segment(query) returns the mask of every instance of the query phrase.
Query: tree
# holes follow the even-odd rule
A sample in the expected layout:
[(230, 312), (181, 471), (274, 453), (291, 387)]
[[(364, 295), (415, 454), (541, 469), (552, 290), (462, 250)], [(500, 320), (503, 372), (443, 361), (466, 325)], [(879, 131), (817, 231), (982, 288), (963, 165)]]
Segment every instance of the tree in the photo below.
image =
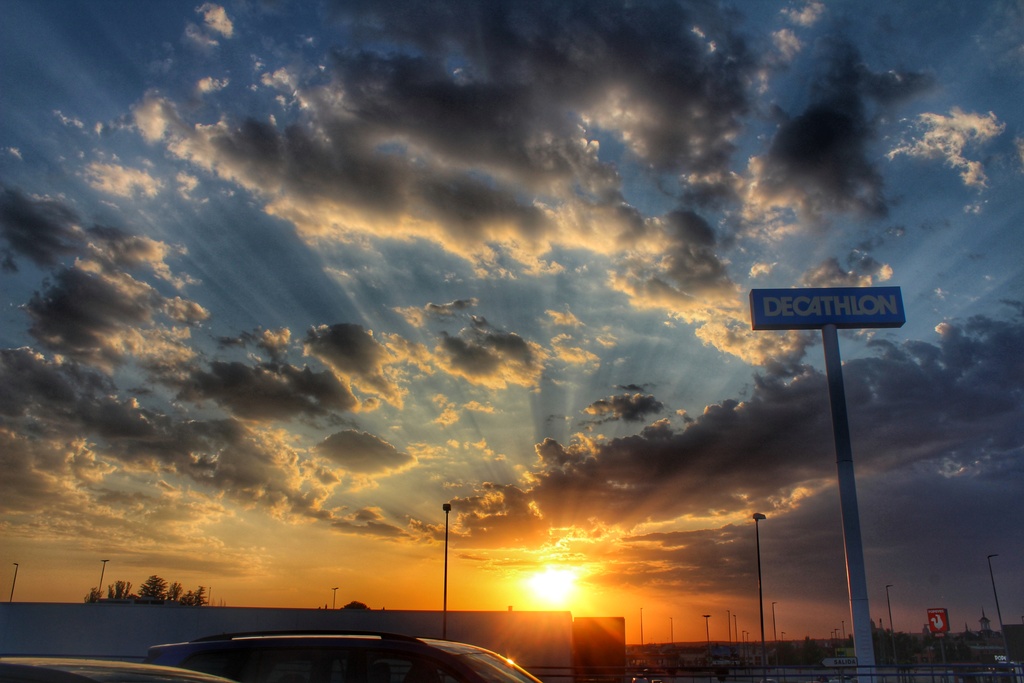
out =
[(131, 592), (132, 584), (130, 581), (117, 580), (114, 584), (109, 585), (107, 595), (108, 599), (116, 599), (120, 600), (125, 599), (134, 599), (139, 597)]
[(196, 591), (189, 590), (183, 595), (179, 601), (181, 605), (188, 606), (193, 606), (200, 607), (207, 603), (205, 587), (199, 586)]
[(183, 586), (178, 582), (173, 582), (168, 587), (166, 595), (166, 599), (173, 602), (179, 602), (184, 592)]
[(369, 609), (368, 605), (359, 601), (354, 600), (343, 606), (342, 610), (343, 609), (362, 609), (364, 610)]
[(102, 590), (98, 587), (93, 587), (85, 598), (85, 603), (95, 603), (99, 602), (102, 597)]
[(152, 575), (140, 586), (139, 593), (139, 597), (160, 600), (166, 599), (168, 590), (168, 584), (166, 580), (156, 575)]

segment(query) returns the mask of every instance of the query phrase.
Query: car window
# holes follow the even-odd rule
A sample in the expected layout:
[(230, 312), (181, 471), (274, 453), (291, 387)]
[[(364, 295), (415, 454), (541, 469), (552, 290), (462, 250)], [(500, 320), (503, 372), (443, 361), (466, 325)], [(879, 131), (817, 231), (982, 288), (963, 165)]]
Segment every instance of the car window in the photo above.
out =
[(365, 677), (359, 674), (360, 667), (354, 665), (356, 660), (352, 651), (346, 649), (306, 648), (268, 648), (250, 651), (250, 657), (235, 679), (244, 683), (365, 683)]
[(378, 651), (370, 651), (367, 655), (367, 683), (461, 683), (459, 679), (453, 675), (444, 667), (435, 661), (425, 658), (410, 654)]
[(190, 655), (180, 663), (180, 667), (196, 671), (238, 680), (241, 671), (250, 653), (246, 651), (236, 649), (234, 650), (221, 650), (203, 651)]

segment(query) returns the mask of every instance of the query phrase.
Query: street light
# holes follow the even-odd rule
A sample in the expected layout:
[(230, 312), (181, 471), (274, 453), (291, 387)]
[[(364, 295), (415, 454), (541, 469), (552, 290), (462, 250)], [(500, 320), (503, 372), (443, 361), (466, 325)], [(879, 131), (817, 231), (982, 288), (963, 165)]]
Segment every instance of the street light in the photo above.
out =
[(330, 590), (332, 590), (332, 610), (337, 608), (336, 607), (336, 593), (339, 587), (334, 587)]
[(443, 612), (442, 635), (443, 640), (447, 638), (447, 595), (448, 573), (448, 555), (449, 533), (449, 514), (451, 510), (451, 504), (446, 502), (442, 507), (445, 514), (445, 534), (444, 557), (443, 597)]
[(991, 554), (987, 556), (990, 577), (997, 611), (997, 615), (1000, 626), (1000, 630), (1004, 643), (1004, 649), (1006, 656), (1006, 661), (1010, 663), (1009, 651), (1007, 639), (1004, 625), (1003, 625), (994, 576), (992, 568), (991, 558), (999, 556), (997, 554)]
[[(761, 563), (759, 536), (759, 521), (767, 519), (765, 515), (759, 512), (753, 514), (752, 518), (755, 522), (756, 547), (757, 551), (758, 588), (759, 600), (760, 622), (761, 649), (762, 666), (767, 668), (767, 663), (765, 639), (763, 602), (762, 586)], [(768, 678), (766, 670), (764, 678)]]
[(98, 599), (102, 599), (103, 579), (104, 576), (106, 563), (110, 560), (104, 558), (101, 562), (101, 573), (98, 586), (99, 595)]
[(709, 618), (712, 616), (709, 614), (702, 615), (705, 620), (708, 657), (708, 665), (710, 666), (712, 662), (711, 648), (710, 646), (709, 623)]
[(13, 598), (16, 582), (19, 564), (15, 562), (13, 564), (15, 568), (14, 576), (12, 581), (12, 585), (10, 595), (9, 602), (13, 602)]
[(890, 598), (889, 589), (890, 588), (895, 586), (892, 584), (888, 584), (885, 586), (890, 626), (890, 632), (892, 648), (892, 662), (894, 666), (897, 663), (896, 648)]

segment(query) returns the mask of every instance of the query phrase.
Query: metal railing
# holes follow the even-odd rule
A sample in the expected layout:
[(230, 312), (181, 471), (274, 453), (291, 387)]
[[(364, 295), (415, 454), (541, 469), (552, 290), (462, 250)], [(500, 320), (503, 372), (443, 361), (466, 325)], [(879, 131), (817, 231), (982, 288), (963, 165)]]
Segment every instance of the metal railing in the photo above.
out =
[(666, 670), (625, 667), (559, 667), (531, 666), (528, 671), (545, 683), (661, 683), (997, 683), (1024, 683), (1024, 664), (959, 664), (921, 664), (894, 666), (855, 667), (838, 669), (819, 666), (684, 667)]

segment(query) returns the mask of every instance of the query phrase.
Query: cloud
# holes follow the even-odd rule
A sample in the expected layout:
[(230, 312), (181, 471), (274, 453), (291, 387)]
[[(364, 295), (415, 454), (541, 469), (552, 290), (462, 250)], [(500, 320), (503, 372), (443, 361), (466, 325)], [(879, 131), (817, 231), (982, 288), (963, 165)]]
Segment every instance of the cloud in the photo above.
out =
[(16, 189), (0, 186), (0, 233), (7, 245), (3, 252), (3, 270), (17, 271), (15, 255), (24, 256), (39, 267), (51, 267), (56, 265), (62, 257), (77, 252), (84, 242), (84, 235), (78, 224), (80, 219), (73, 210), (62, 202), (53, 199), (32, 197)]
[[(303, 343), (306, 352), (328, 365), (342, 381), (370, 394), (378, 396), (401, 409), (405, 391), (389, 377), (389, 367), (396, 359), (385, 346), (374, 339), (372, 332), (356, 324), (340, 323), (332, 325), (321, 325), (309, 330)], [(363, 407), (371, 407), (375, 404), (363, 402)]]
[(435, 359), (438, 366), (449, 374), (465, 379), (472, 384), (485, 386), (496, 389), (505, 388), (510, 384), (531, 387), (538, 382), (549, 354), (537, 344), (526, 340), (514, 333), (495, 330), (483, 318), (475, 318), (473, 327), (465, 329), (458, 337), (444, 333), (441, 342), (435, 352)]
[(332, 433), (316, 446), (318, 452), (333, 463), (347, 471), (362, 474), (379, 474), (403, 470), (416, 462), (409, 454), (400, 452), (391, 444), (371, 434), (354, 430)]
[(636, 251), (622, 259), (612, 276), (611, 282), (616, 289), (630, 296), (634, 304), (642, 308), (661, 308), (671, 311), (688, 321), (705, 321), (722, 314), (723, 309), (736, 309), (738, 288), (729, 276), (724, 263), (716, 254), (717, 238), (708, 222), (694, 211), (678, 210), (650, 222), (650, 239), (658, 247), (647, 253)]
[[(536, 511), (520, 520), (526, 530), (533, 529), (532, 515), (542, 515), (554, 527), (589, 529), (601, 523), (628, 530), (647, 521), (662, 522), (686, 518), (707, 520), (742, 509), (789, 514), (805, 505), (834, 479), (831, 430), (825, 377), (810, 368), (777, 367), (777, 374), (756, 375), (752, 397), (742, 402), (727, 400), (710, 406), (680, 430), (663, 419), (630, 436), (598, 441), (578, 434), (568, 445), (549, 438), (537, 445), (538, 463), (527, 476), (528, 487), (485, 488), (488, 508), (503, 510), (509, 506)], [(871, 478), (921, 470), (954, 477), (989, 477), (1016, 461), (1016, 441), (992, 436), (1020, 431), (1015, 418), (1021, 407), (1017, 383), (1024, 378), (1024, 362), (1005, 363), (1005, 354), (1015, 335), (1024, 332), (1023, 324), (979, 317), (960, 323), (947, 322), (938, 327), (938, 343), (872, 341), (876, 356), (847, 361), (844, 372), (860, 476)], [(482, 502), (470, 534), (527, 533), (488, 524)], [(594, 412), (616, 412), (614, 404), (599, 401)], [(750, 455), (756, 454), (757, 467), (751, 467)], [(628, 400), (618, 411), (634, 406)]]
[(748, 166), (749, 183), (746, 189), (746, 218), (754, 223), (779, 221), (778, 213), (793, 212), (807, 225), (821, 228), (832, 214), (847, 213), (873, 218), (885, 217), (888, 210), (881, 173), (870, 158), (869, 145), (876, 137), (876, 120), (870, 116), (869, 104), (885, 107), (910, 98), (931, 87), (932, 78), (926, 74), (894, 71), (878, 74), (867, 69), (854, 48), (842, 40), (824, 41), (820, 48), (823, 70), (813, 88), (814, 101), (801, 114), (785, 118), (776, 131), (766, 154), (751, 159)]
[(205, 25), (213, 31), (225, 37), (229, 38), (233, 36), (234, 29), (233, 24), (223, 7), (212, 3), (205, 3), (196, 10), (203, 15)]
[[(110, 370), (134, 356), (153, 367), (169, 367), (189, 360), (194, 352), (184, 344), (189, 334), (187, 326), (195, 325), (209, 317), (209, 312), (197, 303), (178, 297), (165, 297), (153, 286), (130, 275), (123, 269), (141, 265), (150, 266), (159, 278), (175, 281), (163, 259), (171, 251), (165, 244), (149, 239), (130, 236), (116, 229), (98, 227), (88, 230), (89, 258), (79, 258), (72, 267), (59, 268), (46, 288), (34, 294), (24, 308), (33, 321), (28, 331), (48, 349), (66, 354), (73, 359)], [(170, 322), (171, 326), (160, 323), (160, 318)]]
[(914, 142), (901, 144), (886, 154), (890, 160), (902, 154), (913, 157), (929, 159), (934, 158), (943, 159), (947, 165), (959, 170), (964, 184), (969, 187), (984, 188), (988, 183), (982, 162), (965, 158), (964, 153), (968, 146), (979, 146), (1004, 132), (1005, 124), (1000, 124), (992, 111), (985, 115), (965, 112), (954, 106), (949, 116), (931, 113), (919, 114), (915, 128), (922, 131), (920, 138)]
[(210, 364), (209, 370), (193, 369), (178, 394), (178, 399), (199, 402), (210, 399), (230, 410), (236, 417), (259, 421), (286, 420), (298, 415), (321, 416), (334, 411), (351, 411), (359, 405), (349, 389), (330, 372), (314, 372), (308, 368), (298, 368), (285, 364), (272, 363), (252, 367), (239, 362), (216, 361)]
[(804, 27), (809, 27), (817, 23), (825, 11), (825, 4), (817, 0), (807, 0), (802, 7), (798, 7), (786, 8), (780, 11), (788, 20), (797, 25)]
[(592, 403), (583, 410), (585, 414), (595, 416), (599, 422), (611, 420), (621, 420), (633, 422), (642, 421), (646, 419), (648, 415), (656, 414), (664, 410), (665, 406), (652, 395), (635, 393), (607, 397)]
[(88, 165), (86, 169), (86, 179), (90, 185), (99, 190), (121, 197), (131, 197), (138, 193), (150, 197), (156, 196), (162, 186), (162, 182), (144, 171), (129, 168), (116, 164), (106, 164), (95, 162)]
[[(565, 244), (607, 253), (628, 249), (637, 224), (636, 213), (624, 204), (615, 167), (598, 159), (595, 136), (605, 130), (618, 137), (641, 163), (668, 171), (685, 171), (709, 178), (726, 171), (741, 116), (747, 109), (745, 82), (754, 65), (730, 19), (709, 6), (685, 9), (669, 1), (628, 7), (616, 2), (589, 3), (570, 12), (557, 1), (527, 10), (514, 2), (493, 2), (484, 7), (467, 4), (456, 14), (428, 11), (413, 22), (410, 13), (391, 7), (346, 3), (335, 6), (336, 18), (351, 25), (353, 42), (331, 62), (326, 75), (289, 71), (281, 93), (302, 103), (301, 116), (284, 130), (264, 121), (222, 119), (214, 123), (188, 123), (173, 101), (151, 92), (135, 108), (135, 123), (148, 142), (162, 141), (170, 152), (260, 195), (268, 212), (291, 222), (307, 241), (351, 241), (362, 235), (391, 240), (424, 239), (490, 270), (504, 257), (534, 273), (559, 267), (544, 260), (554, 247)], [(709, 51), (703, 39), (673, 27), (697, 25), (721, 50)], [(386, 42), (410, 48), (385, 52), (371, 48), (386, 25)], [(451, 69), (452, 49), (462, 55), (460, 67)], [(527, 200), (524, 187), (536, 195)]]

